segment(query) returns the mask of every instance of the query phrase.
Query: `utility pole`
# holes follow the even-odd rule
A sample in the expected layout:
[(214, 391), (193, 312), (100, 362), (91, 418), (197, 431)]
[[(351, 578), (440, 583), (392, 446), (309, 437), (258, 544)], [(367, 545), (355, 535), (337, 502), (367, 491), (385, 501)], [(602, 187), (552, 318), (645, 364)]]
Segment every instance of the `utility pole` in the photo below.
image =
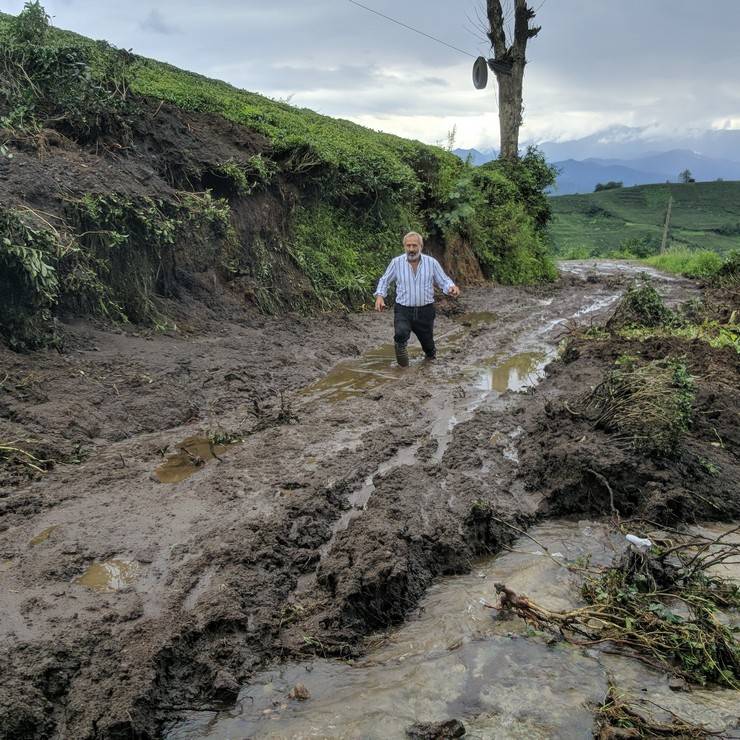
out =
[(673, 198), (670, 194), (664, 227), (660, 251), (661, 254), (665, 253), (666, 249), (667, 240), (672, 208)]

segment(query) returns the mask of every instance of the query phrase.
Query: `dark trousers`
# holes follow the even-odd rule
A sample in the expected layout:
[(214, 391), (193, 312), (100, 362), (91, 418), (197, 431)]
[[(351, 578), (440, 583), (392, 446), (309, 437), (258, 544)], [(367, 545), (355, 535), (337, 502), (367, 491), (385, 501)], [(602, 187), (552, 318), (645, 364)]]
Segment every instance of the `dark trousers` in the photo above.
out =
[(396, 344), (406, 345), (412, 331), (419, 341), (425, 354), (428, 358), (435, 358), (436, 350), (433, 335), (433, 327), (436, 313), (434, 304), (428, 304), (424, 306), (410, 307), (396, 303), (394, 309), (394, 340)]

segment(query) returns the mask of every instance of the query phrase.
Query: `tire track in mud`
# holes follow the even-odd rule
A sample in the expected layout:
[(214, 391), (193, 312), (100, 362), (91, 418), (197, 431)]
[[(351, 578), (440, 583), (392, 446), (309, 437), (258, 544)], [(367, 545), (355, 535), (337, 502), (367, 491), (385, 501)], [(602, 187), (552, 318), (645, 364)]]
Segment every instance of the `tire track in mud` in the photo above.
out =
[[(56, 737), (158, 735), (161, 721), (185, 707), (232, 700), (251, 671), (280, 656), (307, 652), (356, 653), (362, 635), (402, 620), (437, 575), (468, 570), (472, 558), (512, 539), (500, 518), (525, 525), (535, 517), (539, 501), (518, 484), (514, 440), (522, 428), (495, 373), (513, 356), (528, 355), (534, 381), (554, 351), (558, 322), (598, 313), (623, 289), (602, 275), (591, 282), (579, 278), (540, 293), (507, 288), (475, 289), (464, 297), (469, 312), (496, 314), (492, 321), (439, 320), (438, 335), (447, 335), (436, 364), (416, 364), (404, 373), (381, 368), (380, 382), (334, 401), (321, 396), (321, 386), (292, 401), (298, 422), (270, 427), (249, 437), (175, 487), (149, 480), (163, 433), (151, 433), (111, 446), (109, 452), (41, 487), (50, 498), (62, 487), (85, 492), (10, 532), (2, 542), (12, 562), (10, 582), (17, 592), (3, 608), (7, 650), (0, 660), (6, 684), (4, 723), (13, 712), (16, 736), (31, 737), (26, 728), (39, 727)], [(120, 590), (93, 592), (71, 582), (90, 565), (119, 558), (139, 565), (139, 576)], [(366, 315), (367, 338), (390, 336), (390, 321)], [(23, 544), (44, 528), (59, 524), (47, 541), (30, 549)], [(244, 415), (244, 407), (224, 412), (218, 420), (226, 430)], [(528, 378), (508, 367), (505, 380), (524, 388)], [(353, 329), (337, 326), (337, 342), (353, 340)], [(665, 283), (674, 294), (686, 290), (686, 284)], [(129, 462), (124, 468), (111, 463), (120, 452)]]

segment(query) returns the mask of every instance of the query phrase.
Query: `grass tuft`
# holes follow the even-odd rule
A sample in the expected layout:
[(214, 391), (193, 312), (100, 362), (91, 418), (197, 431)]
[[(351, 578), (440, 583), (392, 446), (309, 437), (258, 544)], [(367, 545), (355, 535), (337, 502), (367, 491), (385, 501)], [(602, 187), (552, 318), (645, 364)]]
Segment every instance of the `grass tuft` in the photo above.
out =
[(723, 258), (718, 253), (706, 250), (693, 250), (685, 248), (677, 248), (662, 254), (656, 255), (643, 260), (646, 264), (664, 271), (685, 276), (691, 278), (710, 278), (718, 273), (723, 265)]

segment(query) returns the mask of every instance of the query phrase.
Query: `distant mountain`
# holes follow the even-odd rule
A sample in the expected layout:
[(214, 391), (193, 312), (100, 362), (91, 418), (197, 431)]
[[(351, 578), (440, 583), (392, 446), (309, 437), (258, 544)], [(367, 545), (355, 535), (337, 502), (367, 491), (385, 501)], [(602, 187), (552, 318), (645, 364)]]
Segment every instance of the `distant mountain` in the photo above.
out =
[(706, 181), (715, 180), (719, 178), (730, 180), (740, 180), (740, 161), (731, 161), (727, 159), (717, 159), (708, 157), (693, 151), (682, 149), (677, 149), (628, 160), (602, 159), (589, 159), (585, 161), (605, 166), (620, 165), (642, 170), (647, 170), (659, 173), (666, 179), (676, 181), (680, 172), (688, 168), (696, 180)]
[(579, 161), (571, 159), (553, 163), (560, 172), (551, 194), (560, 195), (593, 192), (597, 183), (605, 183), (611, 181), (621, 181), (626, 186), (663, 182), (666, 178), (660, 173), (640, 170), (621, 164), (601, 164), (593, 160)]
[(498, 152), (492, 149), (488, 149), (481, 151), (474, 149), (455, 148), (452, 152), (465, 162), (469, 156), (472, 166), (478, 166), (488, 162), (498, 157)]
[(710, 158), (688, 150), (673, 150), (631, 159), (611, 159), (589, 158), (582, 161), (571, 159), (553, 163), (560, 171), (553, 193), (559, 195), (592, 192), (597, 183), (605, 183), (609, 181), (621, 181), (626, 186), (672, 182), (678, 182), (680, 173), (687, 168), (696, 181), (733, 180), (740, 180), (740, 162), (736, 162)]
[(605, 158), (625, 160), (634, 159), (674, 150), (688, 150), (710, 158), (740, 162), (740, 130), (707, 130), (678, 135), (668, 136), (651, 133), (650, 129), (622, 126), (613, 126), (580, 139), (556, 142), (550, 141), (536, 143), (550, 161), (561, 161), (570, 159), (583, 160), (590, 158)]
[[(689, 169), (696, 181), (731, 180), (740, 180), (740, 150), (738, 162), (725, 158), (715, 158), (687, 149), (672, 149), (664, 151), (652, 151), (638, 157), (623, 158), (609, 157), (571, 157), (553, 162), (559, 171), (555, 188), (551, 192), (558, 195), (592, 192), (596, 184), (611, 181), (621, 181), (626, 186), (671, 182), (677, 182), (682, 171)], [(473, 165), (477, 166), (496, 158), (496, 150), (457, 149), (453, 151), (462, 159), (470, 158)], [(626, 141), (619, 139), (636, 130), (622, 128), (619, 132), (611, 130), (611, 143), (619, 150), (627, 146)], [(597, 146), (593, 136), (578, 142), (562, 143), (558, 147), (572, 147), (587, 142), (583, 150), (588, 151)], [(603, 137), (599, 147), (606, 146), (607, 134), (602, 131)], [(731, 132), (708, 132), (710, 133), (740, 133)], [(547, 144), (540, 146), (544, 151)]]

